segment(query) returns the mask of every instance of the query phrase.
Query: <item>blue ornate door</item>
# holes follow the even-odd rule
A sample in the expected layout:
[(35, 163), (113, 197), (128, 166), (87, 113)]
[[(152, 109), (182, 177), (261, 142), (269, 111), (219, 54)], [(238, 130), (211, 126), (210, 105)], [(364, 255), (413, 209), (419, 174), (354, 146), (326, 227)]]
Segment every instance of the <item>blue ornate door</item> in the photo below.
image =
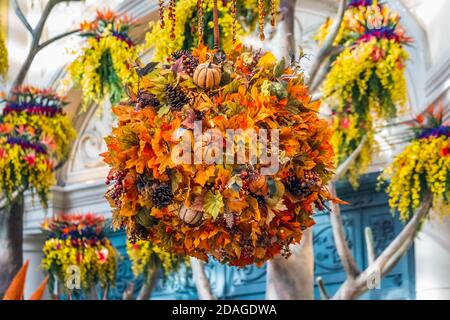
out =
[[(361, 269), (367, 267), (367, 257), (364, 240), (364, 228), (368, 226), (372, 227), (377, 254), (382, 251), (402, 228), (401, 222), (390, 214), (387, 204), (387, 198), (384, 193), (375, 191), (376, 175), (372, 174), (362, 179), (360, 190), (355, 192), (348, 184), (344, 183), (338, 185), (339, 196), (351, 204), (342, 206), (342, 212), (350, 246), (358, 265)], [(265, 267), (250, 266), (246, 268), (227, 267), (211, 261), (207, 266), (206, 271), (211, 281), (212, 288), (216, 295), (222, 299), (264, 299), (266, 275)], [(316, 223), (314, 230), (315, 275), (323, 278), (329, 293), (334, 293), (346, 277), (335, 249), (328, 213), (320, 213), (315, 216)], [(380, 289), (372, 289), (361, 298), (365, 299), (413, 299), (415, 290), (414, 283), (414, 251), (410, 249), (388, 276), (382, 280)], [(189, 269), (182, 269), (177, 274), (173, 275), (164, 283), (160, 281), (152, 297), (154, 299), (197, 299), (195, 287)], [(125, 238), (122, 232), (111, 234), (112, 242), (122, 254), (123, 258), (120, 264), (116, 289), (111, 290), (110, 297), (120, 299), (123, 291), (133, 277), (128, 259), (125, 252)], [(319, 298), (317, 287), (314, 295)]]

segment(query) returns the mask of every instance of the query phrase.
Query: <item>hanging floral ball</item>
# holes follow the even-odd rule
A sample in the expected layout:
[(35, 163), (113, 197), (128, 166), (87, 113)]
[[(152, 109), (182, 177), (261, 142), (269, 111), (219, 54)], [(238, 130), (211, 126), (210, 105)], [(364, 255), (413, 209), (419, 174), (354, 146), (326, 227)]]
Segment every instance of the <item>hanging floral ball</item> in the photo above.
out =
[[(312, 101), (304, 84), (301, 70), (295, 65), (288, 66), (284, 60), (277, 61), (271, 53), (256, 52), (239, 45), (228, 53), (226, 60), (219, 65), (223, 76), (219, 88), (212, 90), (196, 85), (188, 70), (176, 63), (159, 66), (141, 79), (139, 95), (152, 95), (151, 101), (158, 100), (159, 104), (136, 104), (140, 97), (132, 97), (129, 104), (112, 108), (118, 119), (118, 125), (106, 139), (108, 151), (102, 155), (111, 168), (107, 183), (111, 185), (106, 195), (113, 209), (116, 226), (126, 226), (128, 234), (138, 234), (169, 251), (176, 254), (193, 256), (205, 260), (210, 256), (223, 263), (240, 266), (256, 263), (260, 265), (280, 252), (289, 255), (289, 245), (300, 241), (303, 231), (314, 224), (312, 217), (314, 208), (324, 209), (326, 201), (332, 199), (326, 187), (334, 169), (332, 148), (329, 142), (331, 135), (327, 122), (318, 117), (319, 101)], [(204, 46), (191, 53), (201, 63), (205, 63), (211, 53)]]
[(58, 165), (64, 162), (68, 156), (71, 145), (76, 135), (69, 118), (65, 115), (63, 108), (66, 103), (64, 99), (51, 90), (47, 89), (40, 89), (28, 86), (13, 89), (11, 97), (7, 98), (0, 120), (0, 189), (8, 200), (12, 200), (14, 192), (23, 192), (29, 189), (37, 194), (45, 207), (47, 203), (47, 195), (51, 186), (55, 184), (54, 171)]
[(423, 203), (424, 197), (427, 192), (431, 192), (433, 199), (432, 207), (436, 214), (444, 215), (450, 213), (450, 126), (443, 123), (443, 114), (441, 110), (435, 113), (431, 111), (426, 114), (426, 118), (422, 115), (417, 118), (419, 124), (415, 129), (415, 137), (411, 143), (395, 158), (392, 164), (387, 167), (379, 178), (381, 184), (389, 180), (389, 184), (386, 190), (389, 196), (389, 206), (394, 210), (398, 210), (403, 221), (407, 221), (417, 208)]
[[(44, 256), (42, 262), (42, 267), (49, 276), (49, 288), (50, 292), (54, 292), (57, 279), (59, 293), (66, 293), (70, 291), (89, 294), (91, 289), (99, 285), (104, 289), (106, 289), (115, 284), (116, 272), (117, 254), (110, 241), (106, 236), (104, 232), (104, 225), (105, 221), (103, 216), (88, 213), (86, 214), (63, 214), (53, 218), (46, 219), (42, 225), (43, 230), (47, 235), (47, 239), (44, 244), (43, 249)], [(75, 267), (78, 268), (80, 279), (80, 288), (68, 288), (67, 283), (74, 283), (71, 279), (72, 274), (78, 270), (69, 271)]]
[(126, 16), (121, 16), (109, 10), (103, 11), (97, 11), (97, 17), (92, 21), (86, 21), (81, 24), (81, 37), (86, 39), (85, 43), (80, 52), (77, 56), (68, 67), (68, 79), (65, 80), (68, 85), (73, 84), (81, 86), (83, 94), (83, 103), (82, 107), (85, 109), (93, 103), (100, 104), (108, 99), (114, 104), (119, 102), (125, 94), (124, 87), (129, 84), (135, 82), (137, 77), (131, 65), (138, 57), (137, 49), (130, 37), (130, 31), (132, 27), (130, 19)]
[[(331, 66), (323, 85), (323, 94), (333, 111), (333, 122), (334, 134), (332, 142), (339, 163), (345, 160), (356, 148), (366, 135), (367, 141), (353, 165), (349, 168), (347, 176), (353, 185), (357, 187), (359, 175), (366, 172), (371, 161), (376, 145), (374, 137), (374, 126), (376, 121), (392, 119), (405, 106), (407, 99), (407, 87), (405, 75), (405, 66), (409, 56), (404, 46), (413, 40), (407, 37), (404, 30), (400, 25), (400, 13), (391, 10), (387, 5), (379, 4), (377, 0), (369, 1), (350, 1), (345, 12), (341, 27), (333, 45), (344, 48), (341, 52), (330, 58)], [(330, 30), (333, 21), (328, 19), (321, 28), (316, 38), (320, 43), (324, 41)]]

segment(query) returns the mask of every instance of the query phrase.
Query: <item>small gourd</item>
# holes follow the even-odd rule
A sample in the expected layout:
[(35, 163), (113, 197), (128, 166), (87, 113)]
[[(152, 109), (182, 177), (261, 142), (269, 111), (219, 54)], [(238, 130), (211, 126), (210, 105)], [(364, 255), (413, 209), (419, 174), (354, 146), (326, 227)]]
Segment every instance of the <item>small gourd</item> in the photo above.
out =
[(203, 216), (203, 212), (199, 211), (193, 210), (183, 205), (180, 209), (178, 214), (180, 219), (185, 223), (189, 225), (194, 226), (196, 225), (202, 220)]
[(219, 65), (215, 64), (211, 61), (198, 65), (194, 72), (193, 76), (193, 80), (195, 84), (204, 89), (211, 90), (215, 89), (219, 87), (222, 75), (221, 67)]

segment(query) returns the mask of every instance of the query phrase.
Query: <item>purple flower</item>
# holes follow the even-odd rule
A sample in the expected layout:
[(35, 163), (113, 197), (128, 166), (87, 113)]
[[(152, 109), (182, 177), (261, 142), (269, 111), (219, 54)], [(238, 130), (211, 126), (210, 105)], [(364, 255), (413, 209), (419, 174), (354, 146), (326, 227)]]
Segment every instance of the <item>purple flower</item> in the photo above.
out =
[(373, 1), (371, 0), (351, 0), (348, 6), (349, 7), (354, 7), (367, 6), (371, 6), (373, 3)]
[(417, 138), (421, 139), (425, 139), (431, 137), (436, 137), (436, 138), (441, 136), (450, 137), (450, 126), (440, 126), (436, 128), (424, 128)]

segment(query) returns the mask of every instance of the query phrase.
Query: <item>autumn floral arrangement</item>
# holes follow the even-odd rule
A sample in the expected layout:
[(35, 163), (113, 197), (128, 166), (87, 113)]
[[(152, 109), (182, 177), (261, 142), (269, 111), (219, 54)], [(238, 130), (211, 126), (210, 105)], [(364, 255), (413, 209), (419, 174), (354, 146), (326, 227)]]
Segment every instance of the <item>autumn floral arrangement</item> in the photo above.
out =
[(104, 289), (114, 284), (116, 275), (117, 254), (110, 241), (106, 236), (104, 232), (104, 225), (105, 221), (103, 216), (87, 213), (89, 214), (63, 214), (50, 219), (46, 219), (42, 226), (43, 230), (47, 235), (47, 239), (44, 244), (43, 249), (44, 257), (42, 261), (42, 267), (49, 276), (49, 288), (52, 293), (54, 291), (56, 283), (61, 284), (57, 287), (63, 293), (68, 289), (66, 285), (70, 278), (76, 270), (70, 269), (75, 266), (79, 268), (80, 282), (80, 292), (85, 293), (89, 293), (92, 288), (98, 285)]
[(131, 22), (127, 16), (120, 16), (110, 10), (103, 12), (97, 10), (97, 17), (92, 21), (86, 21), (81, 24), (81, 36), (86, 39), (85, 44), (82, 48), (80, 53), (68, 67), (68, 73), (70, 82), (80, 85), (83, 93), (83, 107), (86, 108), (89, 104), (94, 103), (101, 104), (107, 97), (114, 104), (120, 101), (124, 94), (124, 87), (128, 84), (136, 81), (136, 75), (131, 65), (136, 60), (138, 55), (136, 47), (130, 38)]
[(387, 192), (389, 196), (389, 205), (394, 210), (398, 210), (402, 220), (407, 220), (416, 208), (417, 209), (423, 202), (425, 193), (431, 192), (433, 199), (433, 208), (436, 213), (447, 214), (450, 212), (450, 126), (443, 123), (443, 114), (442, 109), (435, 112), (432, 107), (424, 116), (420, 115), (417, 119), (418, 125), (414, 128), (415, 136), (411, 143), (405, 148), (403, 152), (396, 156), (392, 164), (387, 167), (379, 178), (381, 183), (388, 182)]
[[(366, 171), (370, 163), (376, 144), (374, 140), (374, 128), (377, 121), (388, 120), (397, 115), (397, 110), (404, 106), (407, 100), (407, 88), (405, 76), (405, 63), (408, 58), (408, 54), (405, 49), (405, 44), (412, 42), (411, 38), (407, 37), (403, 29), (399, 24), (400, 16), (397, 12), (390, 10), (387, 5), (381, 4), (376, 1), (354, 1), (349, 3), (344, 15), (343, 21), (334, 44), (338, 48), (343, 48), (341, 52), (331, 57), (331, 66), (323, 85), (323, 93), (332, 108), (335, 133), (332, 140), (338, 162), (344, 161), (357, 147), (366, 135), (367, 140), (360, 154), (349, 170), (347, 176), (354, 186), (358, 186), (358, 176)], [(317, 38), (318, 42), (323, 42), (329, 31), (333, 21), (328, 19), (319, 31)]]
[[(108, 151), (102, 155), (111, 168), (107, 182), (110, 186), (106, 195), (113, 209), (115, 227), (125, 226), (130, 240), (149, 240), (174, 254), (193, 256), (207, 261), (209, 255), (223, 263), (240, 266), (255, 263), (259, 265), (279, 253), (289, 256), (289, 245), (300, 241), (303, 231), (314, 224), (312, 217), (314, 208), (324, 209), (326, 201), (332, 199), (326, 187), (334, 171), (334, 155), (330, 141), (332, 133), (326, 121), (318, 117), (319, 101), (312, 101), (304, 82), (300, 68), (275, 59), (272, 53), (256, 52), (237, 44), (227, 55), (220, 51), (210, 51), (204, 46), (191, 52), (184, 52), (180, 58), (175, 52), (166, 64), (156, 66), (140, 79), (138, 87), (128, 103), (112, 108), (118, 119), (118, 125), (106, 139)], [(231, 150), (244, 150), (237, 161), (232, 151), (222, 152), (219, 142), (229, 141)], [(224, 138), (230, 131), (240, 132), (232, 140)], [(256, 150), (257, 159), (250, 155)]]
[(6, 44), (6, 40), (4, 34), (0, 30), (0, 79), (5, 79), (6, 75), (7, 75), (9, 66), (8, 61), (8, 52)]
[[(150, 31), (146, 35), (145, 48), (154, 48), (155, 52), (154, 61), (160, 61), (177, 51), (195, 49), (201, 42), (212, 48), (214, 43), (213, 31), (213, 0), (193, 0), (167, 1), (159, 0), (159, 22), (150, 22)], [(238, 38), (248, 34), (256, 29), (257, 24), (259, 27), (260, 38), (264, 40), (264, 27), (266, 20), (270, 20), (271, 24), (275, 26), (275, 16), (278, 11), (279, 0), (218, 0), (219, 13), (218, 22), (220, 26), (220, 45), (226, 52), (234, 46)], [(271, 13), (266, 16), (265, 11)]]
[(162, 249), (160, 246), (156, 245), (150, 241), (137, 239), (133, 242), (127, 241), (127, 253), (130, 259), (132, 271), (135, 277), (142, 276), (148, 279), (148, 273), (157, 270), (157, 265), (160, 264), (164, 272), (164, 276), (167, 277), (171, 273), (177, 270), (185, 261), (177, 255), (168, 252)]
[(0, 189), (10, 201), (14, 198), (14, 193), (30, 190), (38, 195), (43, 205), (47, 206), (47, 196), (50, 188), (55, 182), (54, 170), (67, 158), (72, 143), (76, 135), (69, 118), (65, 115), (63, 108), (66, 103), (64, 99), (49, 89), (40, 89), (28, 86), (13, 89), (10, 97), (6, 99), (0, 118)]

